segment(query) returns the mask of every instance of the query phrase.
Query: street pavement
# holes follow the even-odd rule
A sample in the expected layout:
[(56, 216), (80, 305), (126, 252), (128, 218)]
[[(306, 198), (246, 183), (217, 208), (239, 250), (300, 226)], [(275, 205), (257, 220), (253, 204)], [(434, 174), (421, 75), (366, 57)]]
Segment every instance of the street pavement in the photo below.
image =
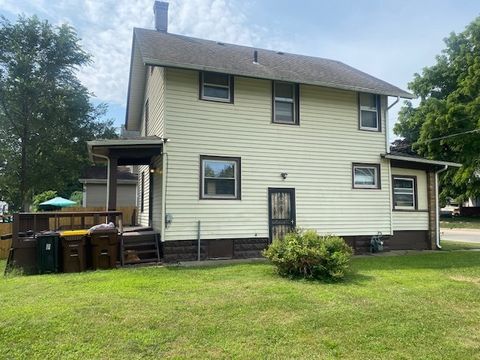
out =
[(480, 229), (447, 229), (441, 228), (441, 240), (449, 240), (466, 242), (479, 243), (480, 245)]

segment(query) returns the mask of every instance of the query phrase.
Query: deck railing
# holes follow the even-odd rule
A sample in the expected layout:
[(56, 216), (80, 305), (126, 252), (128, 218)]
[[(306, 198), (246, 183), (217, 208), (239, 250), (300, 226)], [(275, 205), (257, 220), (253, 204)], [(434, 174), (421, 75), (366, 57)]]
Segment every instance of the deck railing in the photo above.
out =
[(13, 228), (12, 235), (14, 240), (18, 238), (19, 233), (31, 231), (35, 234), (40, 231), (53, 230), (71, 230), (88, 228), (94, 225), (111, 221), (114, 223), (121, 233), (123, 232), (123, 211), (75, 211), (71, 212), (63, 211), (61, 212), (42, 212), (18, 213), (14, 214)]

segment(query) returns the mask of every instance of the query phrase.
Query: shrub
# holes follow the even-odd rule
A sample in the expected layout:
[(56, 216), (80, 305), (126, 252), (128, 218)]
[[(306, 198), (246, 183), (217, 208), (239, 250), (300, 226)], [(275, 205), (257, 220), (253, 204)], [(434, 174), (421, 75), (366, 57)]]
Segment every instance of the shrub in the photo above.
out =
[(313, 230), (309, 230), (303, 231), (297, 228), (294, 232), (287, 234), (283, 240), (276, 239), (272, 243), (263, 253), (277, 268), (280, 275), (284, 276), (309, 278), (327, 280), (337, 280), (342, 279), (348, 269), (352, 251), (351, 247), (346, 244), (343, 238), (330, 235), (322, 236)]

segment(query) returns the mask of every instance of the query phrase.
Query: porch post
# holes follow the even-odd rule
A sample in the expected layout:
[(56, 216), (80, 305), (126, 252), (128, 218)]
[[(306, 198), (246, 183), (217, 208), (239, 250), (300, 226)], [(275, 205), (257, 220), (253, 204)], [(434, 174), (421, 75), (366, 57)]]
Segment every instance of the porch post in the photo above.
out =
[(108, 184), (108, 211), (115, 211), (117, 204), (117, 172), (118, 158), (114, 157), (109, 158), (110, 165), (109, 163)]

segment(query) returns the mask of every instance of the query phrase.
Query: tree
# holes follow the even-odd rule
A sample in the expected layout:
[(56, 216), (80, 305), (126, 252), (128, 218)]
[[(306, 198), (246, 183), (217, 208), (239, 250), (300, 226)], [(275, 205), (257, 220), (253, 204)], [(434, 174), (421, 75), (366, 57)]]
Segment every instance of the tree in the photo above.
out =
[(27, 209), (33, 194), (54, 188), (61, 194), (68, 187), (71, 194), (71, 185), (76, 183), (81, 170), (89, 162), (85, 141), (97, 138), (110, 138), (116, 136), (111, 120), (103, 122), (96, 119), (106, 111), (105, 105), (93, 106), (90, 102), (91, 95), (75, 76), (79, 67), (89, 64), (91, 58), (80, 46), (79, 39), (73, 28), (68, 25), (54, 26), (46, 21), (40, 21), (36, 16), (29, 18), (20, 16), (14, 25), (2, 17), (0, 23), (0, 193), (13, 207)]
[(398, 123), (394, 126), (394, 132), (403, 137), (405, 144), (419, 154), (434, 159), (458, 162), (464, 164), (460, 170), (451, 169), (442, 179), (442, 198), (451, 197), (480, 197), (480, 16), (467, 26), (464, 32), (458, 34), (452, 33), (445, 40), (446, 47), (436, 59), (436, 64), (423, 69), (422, 74), (414, 74), (414, 80), (408, 85), (414, 94), (420, 98), (420, 104), (414, 108), (411, 102), (407, 102), (400, 111)]
[(74, 201), (79, 205), (77, 206), (82, 206), (83, 198), (83, 191), (74, 191), (70, 196), (70, 200), (73, 201)]
[(53, 190), (48, 190), (33, 196), (33, 201), (32, 206), (34, 211), (39, 211), (39, 205), (44, 202), (54, 198), (57, 197), (57, 192)]

